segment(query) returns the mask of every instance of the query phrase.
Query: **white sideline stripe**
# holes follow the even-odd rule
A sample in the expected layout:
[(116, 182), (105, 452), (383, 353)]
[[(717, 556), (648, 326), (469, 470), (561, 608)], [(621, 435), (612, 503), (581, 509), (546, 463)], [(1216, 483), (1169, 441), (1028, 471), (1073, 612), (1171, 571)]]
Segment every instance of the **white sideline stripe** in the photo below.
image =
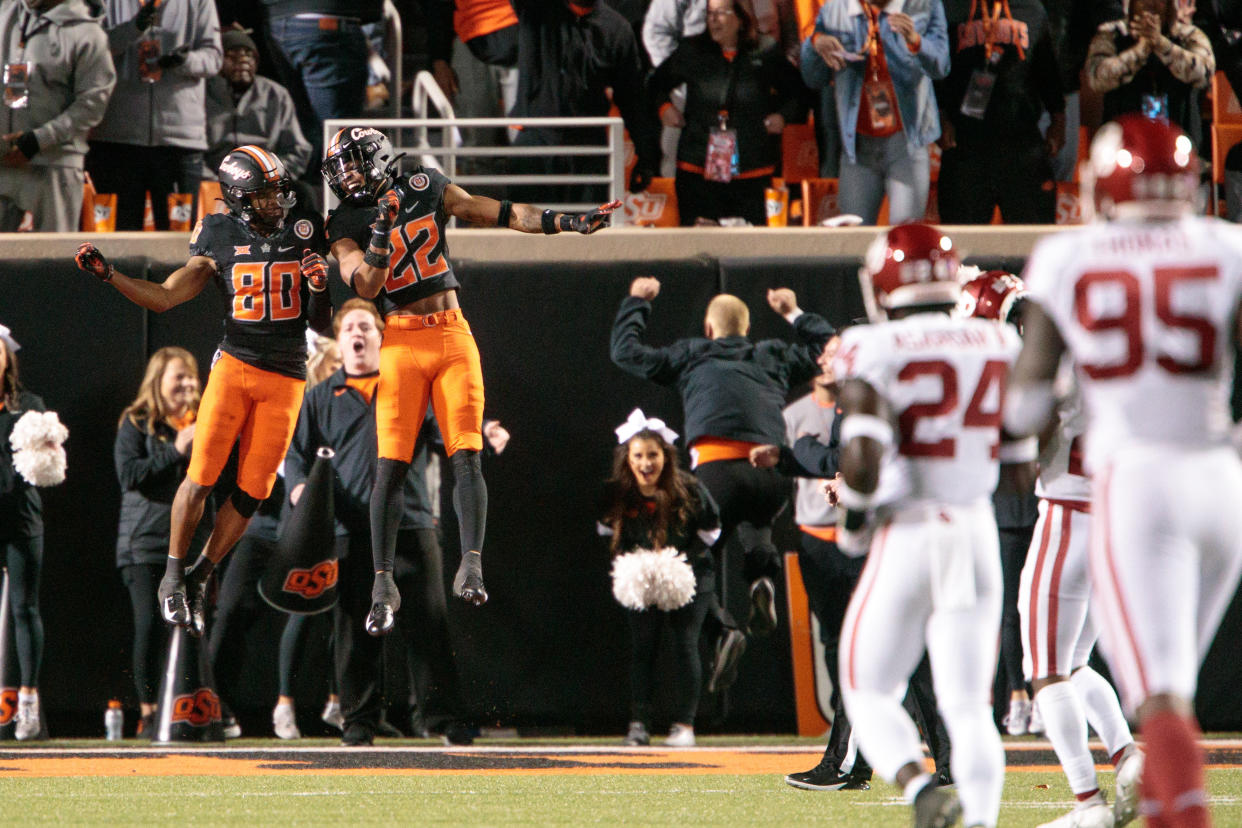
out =
[[(1050, 809), (1070, 809), (1076, 805), (1077, 801), (1063, 801), (1057, 800), (1045, 802), (1002, 800), (1002, 808), (1039, 810)], [(881, 800), (870, 801), (862, 800), (851, 801), (851, 806), (886, 807), (893, 807), (910, 808), (909, 804), (901, 797), (887, 797)], [(1242, 797), (1208, 797), (1208, 804), (1213, 805), (1231, 805), (1242, 803)]]
[[(557, 795), (603, 795), (625, 797), (640, 795), (720, 794), (737, 795), (738, 791), (730, 789), (691, 789), (661, 788), (657, 790), (638, 792), (631, 790), (601, 790), (589, 789), (560, 791)], [(386, 789), (368, 790), (276, 791), (256, 791), (231, 793), (227, 796), (248, 797), (300, 797), (374, 795), (391, 796), (402, 792)], [(132, 799), (142, 797), (168, 799), (167, 791), (134, 792), (102, 791), (97, 793), (74, 793), (72, 799)], [(406, 794), (422, 797), (428, 795), (450, 796), (463, 795), (486, 795), (494, 792), (471, 789), (450, 790), (438, 789), (429, 791), (419, 791)], [(14, 799), (63, 799), (65, 794), (38, 792), (5, 797), (8, 802)], [(177, 798), (201, 798), (218, 799), (221, 795), (217, 792), (191, 792), (177, 791)]]

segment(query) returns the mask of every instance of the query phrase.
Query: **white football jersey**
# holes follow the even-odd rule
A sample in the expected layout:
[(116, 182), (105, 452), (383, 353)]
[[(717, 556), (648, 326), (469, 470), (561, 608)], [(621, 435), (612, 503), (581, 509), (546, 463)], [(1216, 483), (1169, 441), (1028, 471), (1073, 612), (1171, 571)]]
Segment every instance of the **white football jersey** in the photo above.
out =
[(1076, 365), (1089, 420), (1086, 459), (1087, 472), (1101, 468), (1117, 450), (1136, 444), (1199, 447), (1226, 443), (1231, 425), (1230, 394), (1233, 371), (1233, 324), (1242, 286), (1242, 231), (1235, 225), (1200, 216), (1165, 222), (1114, 221), (1044, 238), (1033, 249), (1024, 277), (1030, 295), (1055, 322)]
[(1059, 402), (1057, 409), (1058, 425), (1046, 444), (1042, 446), (1039, 458), (1039, 472), (1035, 492), (1038, 497), (1056, 500), (1090, 501), (1091, 497), (1090, 480), (1085, 471), (1084, 446), (1087, 421), (1082, 398), (1070, 360), (1063, 360), (1057, 381)]
[(967, 504), (992, 494), (997, 485), (999, 465), (1000, 415), (1008, 373), (1021, 345), (1015, 328), (979, 318), (957, 319), (938, 313), (925, 313), (887, 322), (846, 329), (834, 363), (838, 379), (857, 378), (867, 382), (885, 399), (899, 426), (894, 451), (887, 452), (880, 476), (881, 503), (923, 500)]

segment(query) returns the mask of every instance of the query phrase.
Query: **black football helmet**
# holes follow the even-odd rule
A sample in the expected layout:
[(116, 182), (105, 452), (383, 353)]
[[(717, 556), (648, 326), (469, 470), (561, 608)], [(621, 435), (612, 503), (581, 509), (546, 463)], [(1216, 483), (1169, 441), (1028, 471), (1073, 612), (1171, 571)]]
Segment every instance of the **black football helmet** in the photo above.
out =
[[(401, 156), (396, 154), (388, 137), (374, 128), (356, 126), (339, 129), (328, 144), (321, 168), (322, 173), (335, 196), (343, 203), (362, 204), (373, 204), (380, 194), (389, 188), (396, 173), (397, 162)], [(355, 171), (362, 173), (363, 183), (350, 185), (346, 183), (346, 175)]]
[[(293, 183), (283, 163), (276, 155), (258, 146), (247, 145), (236, 148), (225, 156), (218, 168), (222, 197), (231, 212), (241, 219), (261, 230), (277, 229), (282, 225), (289, 209), (296, 204), (296, 196), (293, 190)], [(274, 191), (275, 199), (266, 205), (255, 205), (253, 200), (255, 195), (268, 190)]]

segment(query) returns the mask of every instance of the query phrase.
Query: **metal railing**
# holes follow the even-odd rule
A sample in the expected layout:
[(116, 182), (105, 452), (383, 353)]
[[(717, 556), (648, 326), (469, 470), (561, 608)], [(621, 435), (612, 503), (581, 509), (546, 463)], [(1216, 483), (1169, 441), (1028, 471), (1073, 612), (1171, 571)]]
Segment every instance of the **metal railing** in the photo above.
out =
[(403, 59), (404, 49), (402, 24), (400, 14), (392, 0), (384, 0), (383, 11), (383, 18), (385, 29), (385, 45), (389, 70), (391, 74), (391, 88), (388, 109), (391, 117), (401, 117), (401, 96), (403, 85)]
[[(437, 118), (401, 118), (346, 120), (332, 119), (324, 122), (324, 146), (329, 145), (332, 134), (345, 126), (365, 126), (383, 130), (392, 140), (396, 151), (440, 171), (468, 190), (475, 185), (492, 188), (516, 186), (589, 185), (605, 185), (608, 190), (607, 200), (622, 199), (625, 193), (625, 164), (624, 127), (621, 118)], [(603, 145), (556, 145), (525, 147), (497, 146), (460, 146), (460, 128), (482, 128), (501, 129), (513, 127), (579, 128), (584, 127), (605, 128), (607, 139)], [(479, 158), (560, 157), (567, 156), (602, 156), (607, 158), (607, 174), (513, 174), (504, 172), (457, 175), (457, 159), (465, 157)], [(566, 211), (579, 211), (593, 208), (597, 203), (538, 201), (542, 204)], [(325, 183), (324, 198), (325, 209), (329, 209), (337, 203)], [(426, 90), (426, 98), (434, 103), (435, 93)]]

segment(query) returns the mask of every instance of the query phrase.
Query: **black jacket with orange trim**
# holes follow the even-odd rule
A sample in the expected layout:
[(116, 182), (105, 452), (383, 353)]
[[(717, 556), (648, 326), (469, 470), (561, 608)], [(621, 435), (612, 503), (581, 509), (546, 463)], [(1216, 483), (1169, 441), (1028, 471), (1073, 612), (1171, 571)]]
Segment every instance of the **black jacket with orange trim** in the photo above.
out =
[(798, 343), (772, 339), (753, 343), (743, 336), (683, 339), (665, 347), (652, 347), (641, 342), (652, 307), (648, 301), (630, 295), (623, 300), (611, 333), (611, 356), (613, 363), (628, 373), (664, 385), (675, 385), (681, 394), (685, 418), (686, 446), (703, 436), (766, 444), (785, 444), (785, 425), (782, 413), (788, 391), (793, 386), (809, 380), (820, 372), (816, 360), (835, 330), (821, 315), (803, 312), (793, 324)]

